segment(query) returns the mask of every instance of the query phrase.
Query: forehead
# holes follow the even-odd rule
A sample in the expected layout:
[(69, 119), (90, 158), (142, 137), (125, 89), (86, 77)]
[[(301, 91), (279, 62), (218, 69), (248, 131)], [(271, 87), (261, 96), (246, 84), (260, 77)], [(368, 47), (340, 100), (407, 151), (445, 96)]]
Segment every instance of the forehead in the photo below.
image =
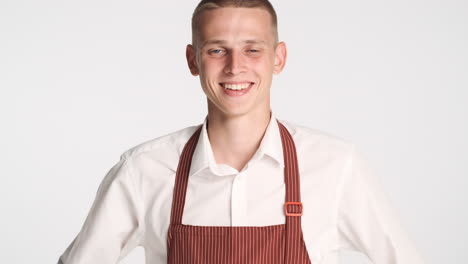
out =
[(255, 40), (259, 42), (269, 42), (273, 40), (274, 34), (271, 15), (267, 11), (261, 8), (245, 8), (227, 7), (204, 11), (200, 16), (198, 33), (200, 42), (202, 43), (218, 41), (231, 42), (237, 42), (249, 40)]

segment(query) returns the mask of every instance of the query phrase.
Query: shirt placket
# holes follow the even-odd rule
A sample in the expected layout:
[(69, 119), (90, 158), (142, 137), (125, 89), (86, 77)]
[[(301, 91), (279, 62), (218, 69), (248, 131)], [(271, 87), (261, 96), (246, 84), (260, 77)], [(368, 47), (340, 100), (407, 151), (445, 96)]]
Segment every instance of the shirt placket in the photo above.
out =
[(248, 226), (247, 220), (246, 209), (247, 204), (246, 193), (246, 172), (240, 172), (234, 177), (232, 186), (231, 201), (231, 222), (232, 226)]

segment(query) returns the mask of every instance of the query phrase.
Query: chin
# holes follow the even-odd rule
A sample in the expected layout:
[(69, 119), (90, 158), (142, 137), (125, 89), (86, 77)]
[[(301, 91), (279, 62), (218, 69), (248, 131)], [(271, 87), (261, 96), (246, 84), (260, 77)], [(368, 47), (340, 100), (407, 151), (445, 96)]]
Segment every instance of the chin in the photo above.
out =
[(254, 108), (250, 106), (245, 106), (245, 105), (241, 107), (225, 108), (223, 112), (225, 116), (235, 117), (247, 115), (250, 113), (254, 112)]

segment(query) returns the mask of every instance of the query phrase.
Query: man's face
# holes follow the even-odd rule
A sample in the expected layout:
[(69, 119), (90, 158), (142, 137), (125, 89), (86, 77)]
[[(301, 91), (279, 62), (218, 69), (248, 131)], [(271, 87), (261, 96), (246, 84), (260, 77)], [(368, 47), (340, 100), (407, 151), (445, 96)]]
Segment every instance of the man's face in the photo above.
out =
[(200, 25), (198, 39), (194, 48), (191, 44), (187, 46), (187, 59), (191, 73), (195, 76), (199, 75), (202, 87), (208, 99), (209, 112), (220, 111), (222, 115), (235, 116), (243, 115), (255, 111), (270, 111), (270, 90), (272, 79), (272, 75), (280, 73), (284, 66), (286, 58), (286, 48), (284, 43), (277, 43), (275, 37), (270, 15), (267, 11), (259, 8), (220, 8), (214, 10), (204, 11), (200, 17)]

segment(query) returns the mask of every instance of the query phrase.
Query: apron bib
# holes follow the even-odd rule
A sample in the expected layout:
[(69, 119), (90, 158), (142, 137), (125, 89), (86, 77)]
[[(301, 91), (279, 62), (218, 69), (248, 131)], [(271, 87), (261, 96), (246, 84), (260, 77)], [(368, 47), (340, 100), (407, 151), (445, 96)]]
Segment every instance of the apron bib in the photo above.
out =
[(191, 161), (202, 127), (198, 128), (185, 145), (178, 164), (176, 175), (171, 213), (171, 219), (167, 239), (167, 264), (247, 264), (251, 263), (260, 264), (311, 264), (304, 241), (301, 227), (302, 205), (300, 198), (300, 181), (295, 145), (291, 135), (285, 127), (277, 120), (279, 126), (283, 150), (286, 193), (284, 208), (286, 219), (286, 224), (266, 226), (239, 226), (201, 226), (183, 225), (182, 220)]

